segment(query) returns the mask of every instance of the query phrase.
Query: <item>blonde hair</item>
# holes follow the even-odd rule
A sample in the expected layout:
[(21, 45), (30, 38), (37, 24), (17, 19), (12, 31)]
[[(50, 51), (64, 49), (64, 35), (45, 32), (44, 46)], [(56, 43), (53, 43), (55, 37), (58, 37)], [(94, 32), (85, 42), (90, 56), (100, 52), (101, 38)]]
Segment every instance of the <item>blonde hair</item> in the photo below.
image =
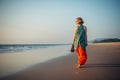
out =
[(75, 18), (81, 20), (81, 24), (85, 23), (84, 22), (82, 18), (80, 17)]

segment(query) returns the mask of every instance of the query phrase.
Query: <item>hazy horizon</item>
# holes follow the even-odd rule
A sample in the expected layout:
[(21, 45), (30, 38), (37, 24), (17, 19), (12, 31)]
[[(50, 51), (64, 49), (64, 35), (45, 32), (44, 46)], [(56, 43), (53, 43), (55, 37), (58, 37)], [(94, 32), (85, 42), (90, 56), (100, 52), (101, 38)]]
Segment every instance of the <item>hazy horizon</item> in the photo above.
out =
[(92, 40), (98, 38), (120, 38), (120, 12), (120, 1), (118, 0), (59, 0), (10, 0), (0, 0), (0, 44), (41, 44), (48, 43), (46, 44), (53, 43), (71, 43), (73, 38), (73, 30), (76, 25), (75, 24), (75, 18), (79, 16), (83, 18), (88, 29), (88, 40)]

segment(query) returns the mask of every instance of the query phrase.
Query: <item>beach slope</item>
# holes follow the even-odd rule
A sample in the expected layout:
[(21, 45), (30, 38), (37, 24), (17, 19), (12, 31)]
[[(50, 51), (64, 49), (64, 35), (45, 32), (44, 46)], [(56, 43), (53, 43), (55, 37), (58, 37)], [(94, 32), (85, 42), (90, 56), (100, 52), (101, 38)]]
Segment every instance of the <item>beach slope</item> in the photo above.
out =
[(84, 66), (84, 68), (77, 69), (76, 70), (75, 65), (77, 61), (77, 58), (75, 53), (71, 53), (65, 56), (64, 56), (47, 61), (44, 63), (37, 64), (26, 69), (15, 74), (2, 78), (1, 80), (120, 80), (120, 47), (120, 43), (118, 42), (114, 43), (100, 43), (90, 44), (87, 48), (88, 58), (87, 62)]

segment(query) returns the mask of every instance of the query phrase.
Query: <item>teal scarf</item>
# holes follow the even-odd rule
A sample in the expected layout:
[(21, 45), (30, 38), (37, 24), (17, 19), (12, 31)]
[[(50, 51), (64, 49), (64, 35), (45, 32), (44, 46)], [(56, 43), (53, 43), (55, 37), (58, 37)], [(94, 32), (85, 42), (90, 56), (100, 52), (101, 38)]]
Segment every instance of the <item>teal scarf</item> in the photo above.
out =
[(75, 48), (77, 48), (79, 44), (84, 50), (86, 50), (86, 46), (85, 33), (84, 27), (85, 26), (82, 25), (78, 26), (78, 27), (75, 38), (75, 43), (74, 44)]

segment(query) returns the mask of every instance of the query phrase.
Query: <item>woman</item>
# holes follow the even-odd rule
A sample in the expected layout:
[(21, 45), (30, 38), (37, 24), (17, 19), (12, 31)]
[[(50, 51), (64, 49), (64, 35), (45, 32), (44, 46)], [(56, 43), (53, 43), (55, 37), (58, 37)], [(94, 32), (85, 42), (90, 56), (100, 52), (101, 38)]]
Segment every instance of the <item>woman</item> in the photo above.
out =
[(87, 38), (87, 30), (86, 26), (83, 25), (84, 22), (82, 18), (81, 17), (77, 17), (79, 18), (76, 18), (76, 23), (77, 25), (74, 30), (74, 37), (72, 45), (73, 46), (75, 47), (77, 56), (78, 57), (78, 61), (77, 68), (80, 68), (82, 64), (83, 65), (84, 65), (87, 59), (86, 47), (88, 43)]

